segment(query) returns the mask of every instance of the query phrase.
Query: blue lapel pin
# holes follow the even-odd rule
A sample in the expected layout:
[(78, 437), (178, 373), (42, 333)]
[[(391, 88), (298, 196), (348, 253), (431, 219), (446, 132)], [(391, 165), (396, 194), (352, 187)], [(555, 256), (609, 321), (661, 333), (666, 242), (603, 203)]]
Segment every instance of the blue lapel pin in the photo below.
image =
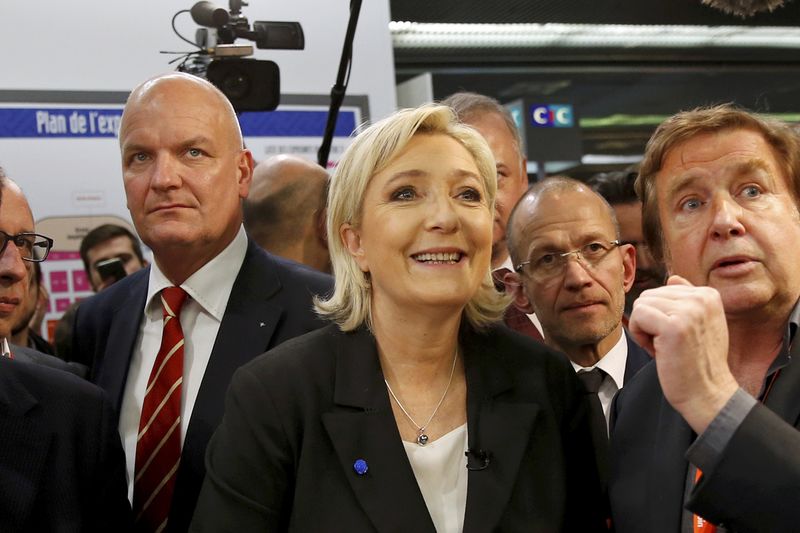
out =
[(366, 474), (368, 470), (368, 466), (367, 462), (363, 459), (359, 458), (354, 462), (353, 467), (354, 471), (360, 476)]

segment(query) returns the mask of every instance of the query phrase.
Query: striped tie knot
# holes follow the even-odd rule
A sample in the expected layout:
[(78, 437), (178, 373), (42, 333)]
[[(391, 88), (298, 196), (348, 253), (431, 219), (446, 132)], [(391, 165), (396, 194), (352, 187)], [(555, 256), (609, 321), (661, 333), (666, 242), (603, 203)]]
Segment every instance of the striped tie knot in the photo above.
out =
[(161, 299), (163, 311), (163, 317), (165, 320), (179, 315), (182, 307), (187, 297), (185, 290), (180, 287), (176, 287), (172, 286), (164, 289), (161, 292)]

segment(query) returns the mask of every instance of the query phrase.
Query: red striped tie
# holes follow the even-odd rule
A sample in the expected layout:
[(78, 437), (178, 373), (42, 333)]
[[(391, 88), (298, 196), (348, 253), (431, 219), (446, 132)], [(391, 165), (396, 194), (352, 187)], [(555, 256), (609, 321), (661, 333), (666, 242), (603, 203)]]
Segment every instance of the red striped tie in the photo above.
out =
[(163, 311), (163, 334), (160, 348), (149, 377), (141, 414), (136, 452), (133, 506), (137, 532), (161, 532), (166, 528), (181, 452), (180, 430), (182, 381), (184, 350), (184, 338), (179, 319), (180, 310), (187, 296), (186, 292), (179, 287), (169, 287), (160, 292)]

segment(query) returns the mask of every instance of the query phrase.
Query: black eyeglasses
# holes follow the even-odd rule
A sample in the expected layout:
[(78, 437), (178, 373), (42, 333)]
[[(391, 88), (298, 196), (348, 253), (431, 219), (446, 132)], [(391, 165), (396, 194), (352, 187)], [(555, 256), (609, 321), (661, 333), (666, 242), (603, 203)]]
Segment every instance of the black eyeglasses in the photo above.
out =
[(39, 234), (25, 232), (12, 235), (0, 230), (0, 237), (1, 241), (0, 248), (0, 255), (4, 252), (7, 246), (10, 241), (14, 243), (18, 250), (22, 259), (31, 262), (40, 262), (46, 259), (54, 243), (53, 239)]
[(527, 267), (528, 273), (536, 282), (546, 282), (563, 274), (569, 257), (574, 255), (581, 264), (590, 269), (598, 266), (607, 256), (611, 250), (620, 245), (618, 240), (612, 241), (599, 241), (591, 242), (575, 250), (564, 252), (552, 252), (534, 253), (529, 260), (521, 262), (514, 267), (515, 271), (520, 272)]

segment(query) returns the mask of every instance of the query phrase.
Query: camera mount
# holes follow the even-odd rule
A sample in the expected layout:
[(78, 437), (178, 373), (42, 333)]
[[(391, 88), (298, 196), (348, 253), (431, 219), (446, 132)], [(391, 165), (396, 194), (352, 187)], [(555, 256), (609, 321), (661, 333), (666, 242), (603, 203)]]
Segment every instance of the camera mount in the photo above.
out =
[(241, 13), (242, 6), (248, 6), (243, 0), (229, 0), (230, 9), (226, 10), (206, 0), (202, 0), (194, 4), (189, 11), (196, 24), (216, 30), (216, 38), (212, 41), (207, 30), (202, 29), (197, 32), (197, 44), (202, 50), (191, 62), (183, 62), (178, 69), (207, 79), (221, 90), (229, 99), (237, 112), (274, 110), (279, 105), (280, 91), (279, 66), (275, 62), (241, 58), (252, 54), (252, 46), (233, 44), (239, 37), (253, 41), (258, 49), (303, 50), (305, 44), (303, 31), (299, 22), (271, 21), (255, 21), (251, 29), (247, 18)]

